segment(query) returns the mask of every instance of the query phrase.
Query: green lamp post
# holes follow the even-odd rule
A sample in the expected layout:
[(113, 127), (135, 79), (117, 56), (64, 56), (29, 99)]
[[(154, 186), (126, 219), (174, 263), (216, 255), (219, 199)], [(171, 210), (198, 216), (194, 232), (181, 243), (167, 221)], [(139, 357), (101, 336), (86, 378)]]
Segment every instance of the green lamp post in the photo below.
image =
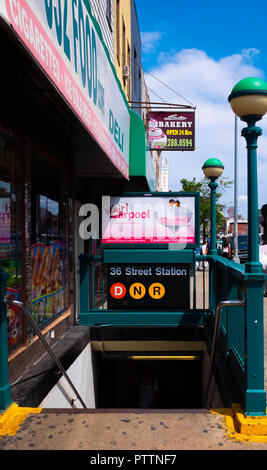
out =
[(257, 155), (258, 137), (262, 135), (262, 129), (256, 126), (257, 121), (261, 120), (267, 111), (267, 82), (251, 76), (242, 80), (235, 85), (228, 99), (235, 114), (243, 121), (247, 123), (247, 127), (242, 130), (242, 136), (246, 139), (247, 147), (248, 209), (248, 259), (245, 268), (247, 278), (246, 282), (245, 335), (245, 349), (246, 363), (245, 368), (246, 376), (244, 396), (245, 409), (247, 414), (266, 415), (266, 393), (264, 389), (264, 363), (263, 304), (263, 286), (264, 276), (262, 272), (262, 266), (259, 261), (259, 238), (258, 215), (258, 192), (257, 169)]
[(232, 109), (237, 116), (247, 123), (247, 127), (242, 130), (242, 136), (246, 138), (247, 148), (248, 170), (248, 260), (246, 264), (246, 272), (255, 273), (262, 272), (262, 267), (259, 261), (259, 240), (258, 217), (258, 193), (257, 170), (257, 145), (258, 137), (262, 135), (262, 129), (256, 126), (256, 122), (262, 119), (267, 111), (267, 83), (261, 79), (253, 77), (249, 77), (242, 80), (235, 85), (228, 99)]
[(216, 190), (218, 186), (216, 180), (223, 174), (224, 168), (223, 164), (219, 159), (215, 158), (209, 158), (204, 164), (202, 168), (204, 174), (210, 181), (209, 186), (211, 190), (211, 245), (210, 254), (214, 256), (217, 252), (216, 247)]

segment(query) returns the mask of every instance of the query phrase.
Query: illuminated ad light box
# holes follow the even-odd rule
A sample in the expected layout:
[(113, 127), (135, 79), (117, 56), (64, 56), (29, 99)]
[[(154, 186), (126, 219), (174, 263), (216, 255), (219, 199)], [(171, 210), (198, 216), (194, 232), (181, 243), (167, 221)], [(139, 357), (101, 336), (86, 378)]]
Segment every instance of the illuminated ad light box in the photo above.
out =
[(195, 111), (182, 111), (176, 112), (172, 110), (168, 112), (164, 111), (160, 112), (149, 112), (148, 131), (148, 137), (149, 147), (151, 150), (174, 151), (195, 151)]
[(112, 244), (135, 245), (134, 244), (147, 246), (152, 244), (161, 246), (167, 244), (176, 249), (178, 244), (178, 249), (193, 248), (199, 245), (199, 228), (200, 224), (199, 213), (199, 193), (184, 193), (186, 192), (175, 193), (132, 194), (126, 194), (119, 196), (103, 196), (102, 201), (102, 243), (105, 245)]

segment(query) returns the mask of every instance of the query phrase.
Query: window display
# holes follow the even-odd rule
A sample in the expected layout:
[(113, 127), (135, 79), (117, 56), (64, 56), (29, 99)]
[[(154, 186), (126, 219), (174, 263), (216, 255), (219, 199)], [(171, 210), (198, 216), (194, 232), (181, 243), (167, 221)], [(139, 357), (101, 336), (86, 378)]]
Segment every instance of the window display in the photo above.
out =
[(33, 151), (32, 178), (33, 182), (32, 189), (32, 200), (33, 204), (32, 217), (32, 244), (30, 249), (31, 253), (31, 272), (32, 280), (31, 284), (32, 302), (32, 316), (39, 326), (46, 323), (65, 310), (68, 306), (68, 275), (69, 271), (68, 267), (67, 250), (67, 221), (65, 179), (61, 177), (64, 170), (54, 166), (48, 161), (36, 150)]
[[(16, 300), (21, 300), (22, 294), (22, 251), (21, 240), (22, 212), (19, 208), (21, 201), (21, 154), (22, 147), (21, 142), (4, 129), (0, 128), (0, 267), (10, 275), (7, 281), (6, 296), (11, 299)], [(23, 341), (23, 320), (21, 312), (17, 307), (9, 305), (7, 309), (8, 325), (8, 346), (12, 347)]]

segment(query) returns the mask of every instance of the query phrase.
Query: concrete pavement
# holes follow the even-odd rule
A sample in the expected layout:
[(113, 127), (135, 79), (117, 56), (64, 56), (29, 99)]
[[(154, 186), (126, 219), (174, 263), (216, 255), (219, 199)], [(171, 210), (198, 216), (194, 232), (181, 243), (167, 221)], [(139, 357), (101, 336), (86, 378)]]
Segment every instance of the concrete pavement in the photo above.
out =
[(39, 414), (29, 414), (26, 420), (21, 425), (14, 436), (6, 436), (0, 440), (0, 450), (108, 450), (112, 451), (129, 450), (135, 452), (141, 450), (148, 450), (154, 452), (161, 450), (267, 450), (267, 443), (256, 442), (249, 442), (248, 436), (236, 441), (234, 431), (228, 431), (223, 414), (214, 414), (205, 410), (147, 411), (127, 410), (87, 412), (81, 411), (53, 410), (44, 410)]

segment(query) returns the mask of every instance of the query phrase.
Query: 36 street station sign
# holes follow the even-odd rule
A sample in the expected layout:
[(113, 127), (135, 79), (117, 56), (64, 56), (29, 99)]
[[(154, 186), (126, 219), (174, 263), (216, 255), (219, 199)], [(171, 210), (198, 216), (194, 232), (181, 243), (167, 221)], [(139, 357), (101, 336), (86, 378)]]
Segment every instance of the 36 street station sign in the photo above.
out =
[(195, 150), (195, 111), (183, 111), (175, 112), (171, 110), (167, 112), (150, 112), (149, 115), (148, 138), (150, 149), (155, 150), (155, 149), (164, 151), (168, 150), (193, 151)]
[(189, 291), (189, 264), (172, 265), (168, 264), (137, 265), (131, 264), (127, 265), (117, 264), (108, 264), (108, 309), (128, 310), (126, 309), (147, 310), (186, 310), (190, 308)]

